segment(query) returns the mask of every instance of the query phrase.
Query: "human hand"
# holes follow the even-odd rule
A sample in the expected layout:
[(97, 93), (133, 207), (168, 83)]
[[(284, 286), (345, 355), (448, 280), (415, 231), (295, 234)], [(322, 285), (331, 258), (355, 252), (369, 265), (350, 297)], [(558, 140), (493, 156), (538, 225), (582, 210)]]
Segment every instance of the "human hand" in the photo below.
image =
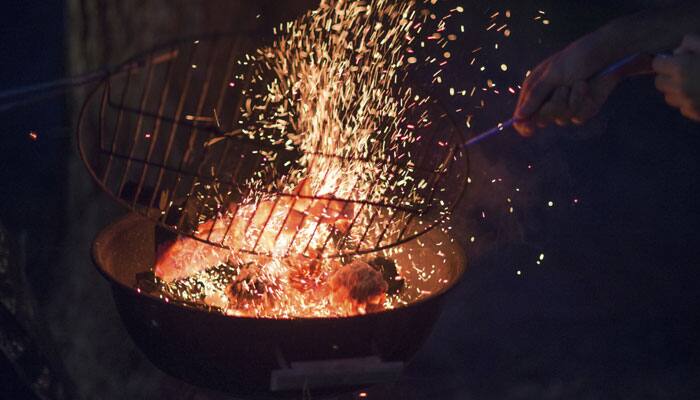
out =
[(657, 75), (655, 82), (657, 89), (663, 93), (667, 104), (680, 110), (682, 115), (692, 120), (700, 122), (700, 35), (686, 35), (681, 45), (676, 49), (672, 57), (662, 56), (656, 57), (653, 63), (653, 67)]
[(514, 117), (516, 130), (523, 136), (531, 136), (537, 128), (543, 128), (553, 123), (562, 126), (572, 123), (581, 124), (597, 114), (608, 97), (620, 80), (618, 75), (593, 76), (606, 66), (601, 60), (600, 54), (604, 49), (605, 44), (599, 43), (591, 37), (584, 37), (548, 59), (536, 67), (524, 82)]

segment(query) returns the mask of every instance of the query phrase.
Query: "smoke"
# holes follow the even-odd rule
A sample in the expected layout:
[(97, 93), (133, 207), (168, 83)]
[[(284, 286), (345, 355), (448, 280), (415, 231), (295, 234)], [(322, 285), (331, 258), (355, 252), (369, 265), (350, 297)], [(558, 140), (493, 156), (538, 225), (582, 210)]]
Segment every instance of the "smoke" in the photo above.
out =
[[(570, 157), (574, 148), (580, 143), (592, 140), (606, 132), (611, 110), (606, 110), (583, 127), (551, 127), (538, 132), (533, 139), (520, 138), (513, 129), (506, 129), (499, 134), (470, 148), (470, 183), (460, 207), (454, 214), (451, 223), (454, 236), (460, 238), (472, 261), (485, 257), (494, 257), (497, 264), (520, 265), (524, 263), (534, 264), (550, 243), (556, 240), (546, 231), (551, 223), (566, 224), (569, 213), (578, 206), (580, 199), (572, 178), (572, 168), (579, 168)], [(550, 55), (566, 45), (567, 35), (558, 35), (555, 23), (541, 24), (542, 19), (552, 19), (547, 10), (539, 10), (532, 4), (509, 4), (501, 8), (490, 5), (471, 5), (449, 21), (449, 25), (465, 27), (466, 33), (458, 36), (457, 43), (450, 48), (451, 61), (444, 66), (443, 81), (431, 88), (433, 95), (441, 100), (459, 122), (466, 137), (471, 137), (512, 117), (519, 92), (519, 86), (528, 71)], [(493, 24), (511, 31), (507, 36), (488, 27)], [(445, 1), (441, 7), (451, 8), (454, 2)]]

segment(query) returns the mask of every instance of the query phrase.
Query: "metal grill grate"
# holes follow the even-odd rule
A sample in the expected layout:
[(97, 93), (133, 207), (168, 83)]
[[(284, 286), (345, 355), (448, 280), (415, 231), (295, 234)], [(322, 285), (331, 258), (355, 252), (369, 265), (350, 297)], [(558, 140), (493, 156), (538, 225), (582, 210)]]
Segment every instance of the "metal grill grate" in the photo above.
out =
[[(373, 252), (414, 238), (443, 222), (458, 203), (465, 191), (468, 173), (468, 159), (461, 134), (437, 102), (427, 102), (424, 108), (409, 112), (431, 117), (431, 125), (417, 128), (416, 136), (423, 138), (405, 146), (405, 152), (411, 156), (402, 160), (379, 153), (363, 159), (354, 159), (321, 152), (306, 154), (238, 133), (246, 86), (232, 79), (248, 67), (236, 61), (255, 47), (253, 41), (234, 35), (217, 35), (161, 47), (125, 63), (99, 85), (84, 104), (78, 129), (79, 144), (81, 155), (92, 176), (102, 189), (126, 207), (147, 217), (175, 233), (189, 236), (213, 245), (257, 254), (264, 253), (259, 243), (273, 213), (262, 217), (257, 206), (252, 215), (238, 215), (241, 201), (267, 201), (272, 210), (292, 202), (291, 210), (304, 201), (322, 202), (328, 208), (332, 203), (354, 211), (348, 226), (338, 230), (334, 222), (330, 229), (314, 229), (310, 237), (289, 239), (286, 252), (306, 252), (314, 239), (314, 253), (330, 256)], [(298, 190), (273, 189), (272, 177), (262, 176), (263, 185), (249, 185), (262, 164), (282, 176), (303, 154), (310, 164), (335, 162), (343, 168), (350, 163), (362, 162), (381, 169), (382, 191), (378, 196), (337, 196), (335, 192), (313, 197)], [(233, 244), (231, 238), (243, 225), (246, 232), (255, 227), (260, 232), (254, 240)], [(256, 218), (264, 220), (264, 228), (250, 226)], [(279, 156), (273, 161), (266, 157), (267, 151), (273, 151)], [(278, 240), (288, 215), (273, 236)], [(209, 229), (204, 231), (201, 224), (209, 220)]]

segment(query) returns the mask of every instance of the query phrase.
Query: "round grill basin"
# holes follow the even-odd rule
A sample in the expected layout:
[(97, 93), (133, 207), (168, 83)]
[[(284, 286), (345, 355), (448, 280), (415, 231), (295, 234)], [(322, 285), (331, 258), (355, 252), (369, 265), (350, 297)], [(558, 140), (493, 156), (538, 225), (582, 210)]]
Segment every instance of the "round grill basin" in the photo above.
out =
[[(430, 281), (422, 285), (431, 295), (403, 307), (366, 315), (340, 318), (278, 319), (235, 317), (165, 301), (156, 296), (134, 290), (136, 274), (150, 269), (155, 262), (155, 224), (135, 214), (130, 214), (104, 229), (97, 237), (93, 245), (93, 259), (99, 271), (110, 282), (115, 303), (124, 324), (136, 344), (155, 365), (170, 375), (201, 387), (260, 398), (299, 396), (300, 391), (275, 390), (274, 375), (280, 371), (289, 371), (300, 365), (320, 365), (331, 360), (341, 360), (345, 366), (365, 360), (381, 360), (382, 365), (396, 366), (409, 361), (428, 337), (439, 314), (445, 293), (454, 286), (465, 271), (466, 261), (461, 249), (439, 230), (434, 229), (406, 245), (415, 259), (431, 262), (438, 250), (447, 256), (447, 262), (441, 265)], [(330, 385), (350, 389), (356, 387), (361, 376), (346, 381), (342, 372)], [(368, 383), (382, 374), (370, 368), (363, 379)]]

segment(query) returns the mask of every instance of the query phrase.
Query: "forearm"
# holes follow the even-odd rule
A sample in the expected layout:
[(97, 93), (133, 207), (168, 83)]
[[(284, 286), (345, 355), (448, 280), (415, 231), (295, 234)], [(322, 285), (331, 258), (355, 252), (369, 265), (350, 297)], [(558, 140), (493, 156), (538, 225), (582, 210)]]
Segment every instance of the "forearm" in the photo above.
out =
[(617, 59), (632, 54), (642, 52), (655, 52), (672, 49), (680, 43), (684, 35), (700, 29), (700, 0), (684, 0), (673, 6), (662, 8), (649, 9), (632, 15), (620, 18), (611, 22), (599, 30), (601, 38), (611, 44), (608, 48), (608, 56)]
[[(555, 122), (561, 126), (569, 123), (580, 124), (594, 116), (600, 109), (621, 78), (618, 74), (599, 75), (610, 65), (638, 53), (651, 53), (678, 48), (685, 35), (685, 42), (690, 40), (688, 35), (700, 31), (700, 0), (684, 0), (671, 7), (647, 10), (633, 15), (617, 19), (572, 43), (565, 49), (553, 55), (536, 67), (524, 82), (515, 114), (515, 128), (524, 136), (530, 136), (537, 127), (543, 127)], [(685, 102), (685, 115), (700, 121), (700, 110), (689, 110), (687, 104), (694, 105), (695, 101)], [(683, 85), (686, 92), (690, 78)], [(696, 48), (700, 54), (700, 38)], [(656, 57), (655, 64), (663, 57)]]
[(685, 0), (671, 7), (650, 9), (614, 20), (592, 33), (581, 39), (582, 45), (589, 50), (589, 58), (602, 66), (610, 64), (632, 54), (639, 53), (654, 53), (675, 48), (686, 34), (700, 31), (700, 0)]

